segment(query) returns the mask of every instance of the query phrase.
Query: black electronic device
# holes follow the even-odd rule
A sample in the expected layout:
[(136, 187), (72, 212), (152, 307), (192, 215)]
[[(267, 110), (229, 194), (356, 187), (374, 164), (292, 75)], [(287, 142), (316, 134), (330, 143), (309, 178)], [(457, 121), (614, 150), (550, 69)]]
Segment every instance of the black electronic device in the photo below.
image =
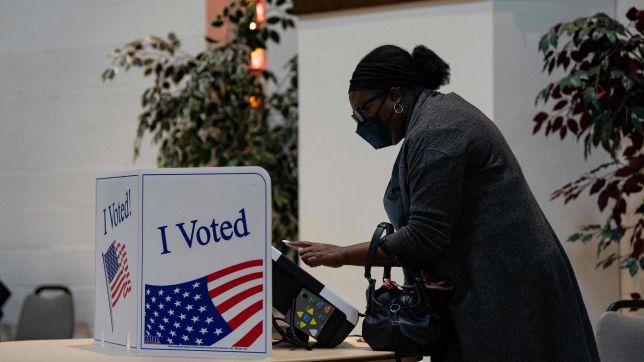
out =
[(293, 321), (291, 328), (295, 328), (305, 335), (316, 339), (316, 347), (335, 347), (345, 339), (357, 324), (359, 316), (358, 311), (323, 284), (291, 261), (273, 247), (272, 256), (273, 274), (273, 307), (285, 316), (287, 321)]

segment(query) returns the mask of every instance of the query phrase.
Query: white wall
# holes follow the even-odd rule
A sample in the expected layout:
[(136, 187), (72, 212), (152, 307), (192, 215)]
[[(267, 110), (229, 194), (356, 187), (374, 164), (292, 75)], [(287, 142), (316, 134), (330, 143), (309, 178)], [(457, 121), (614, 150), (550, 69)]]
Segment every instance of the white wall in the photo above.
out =
[(60, 283), (70, 286), (74, 295), (77, 321), (91, 324), (93, 319), (94, 267), (94, 177), (97, 172), (155, 166), (155, 150), (144, 140), (141, 159), (134, 165), (132, 148), (140, 109), (139, 96), (152, 81), (137, 74), (119, 74), (113, 83), (101, 84), (100, 75), (108, 65), (107, 55), (111, 49), (134, 39), (153, 34), (166, 35), (168, 31), (175, 31), (188, 51), (195, 53), (204, 48), (205, 1), (158, 0), (83, 0), (38, 1), (34, 0), (1, 0), (0, 5), (0, 228), (0, 278), (13, 293), (4, 309), (3, 323), (16, 323), (24, 296), (33, 291), (36, 286), (47, 283)]
[[(444, 88), (444, 92), (457, 91), (489, 115), (493, 115), (492, 82), (492, 4), (488, 2), (448, 2), (432, 1), (300, 17), (298, 33), (298, 50), (300, 62), (300, 163), (300, 239), (346, 245), (369, 240), (378, 222), (387, 220), (382, 203), (382, 198), (398, 149), (394, 147), (375, 151), (355, 133), (355, 122), (351, 119), (347, 93), (350, 78), (355, 66), (363, 56), (377, 46), (390, 43), (410, 49), (419, 44), (425, 44), (446, 59), (453, 71), (451, 85)], [(360, 309), (364, 308), (364, 290), (366, 283), (362, 276), (363, 271), (357, 267), (344, 267), (339, 269), (318, 268), (310, 270), (313, 274)]]

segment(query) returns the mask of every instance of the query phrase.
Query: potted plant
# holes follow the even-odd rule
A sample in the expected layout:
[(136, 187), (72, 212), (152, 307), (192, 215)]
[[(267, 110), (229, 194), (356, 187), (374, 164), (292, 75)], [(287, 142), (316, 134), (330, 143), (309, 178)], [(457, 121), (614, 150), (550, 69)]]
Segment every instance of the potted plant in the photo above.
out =
[[(136, 158), (144, 135), (148, 133), (153, 136), (153, 142), (159, 146), (157, 161), (159, 167), (231, 166), (256, 165), (265, 168), (272, 177), (273, 240), (297, 239), (298, 193), (297, 168), (297, 66), (295, 57), (285, 65), (288, 71), (285, 79), (278, 81), (271, 70), (253, 69), (250, 59), (251, 52), (280, 41), (279, 28), (283, 31), (294, 27), (292, 13), (283, 0), (265, 0), (271, 6), (264, 19), (258, 19), (255, 0), (236, 0), (231, 2), (213, 22), (211, 26), (220, 27), (226, 22), (232, 25), (234, 33), (230, 40), (221, 43), (206, 36), (209, 48), (193, 55), (181, 49), (181, 43), (175, 34), (169, 33), (167, 37), (153, 36), (132, 41), (110, 53), (111, 64), (102, 74), (103, 81), (112, 80), (118, 72), (138, 68), (153, 79), (152, 85), (143, 92), (134, 152)], [(267, 85), (275, 84), (275, 91), (267, 96)]]
[[(535, 105), (540, 101), (553, 107), (550, 111), (539, 112), (534, 118), (534, 133), (544, 130), (546, 136), (558, 134), (561, 139), (571, 137), (583, 142), (585, 159), (595, 149), (600, 148), (609, 154), (611, 160), (593, 169), (554, 192), (552, 198), (560, 198), (566, 203), (576, 199), (586, 190), (597, 197), (597, 204), (600, 210), (610, 209), (604, 225), (584, 225), (567, 240), (572, 242), (597, 240), (598, 267), (607, 268), (616, 261), (634, 277), (644, 266), (644, 197), (642, 192), (644, 184), (644, 12), (631, 7), (627, 14), (630, 23), (626, 26), (602, 13), (568, 22), (555, 25), (540, 39), (539, 50), (543, 55), (543, 70), (552, 73), (557, 67), (565, 71), (565, 76), (557, 81), (549, 84), (536, 96)], [(607, 251), (608, 246), (627, 240), (630, 247), (626, 256)]]

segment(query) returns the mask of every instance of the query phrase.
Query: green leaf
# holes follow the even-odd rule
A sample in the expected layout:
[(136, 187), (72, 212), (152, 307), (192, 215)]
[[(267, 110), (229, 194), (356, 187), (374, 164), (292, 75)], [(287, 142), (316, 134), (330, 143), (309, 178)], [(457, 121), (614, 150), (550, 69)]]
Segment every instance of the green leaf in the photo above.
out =
[(276, 43), (279, 43), (280, 39), (280, 37), (278, 33), (276, 31), (272, 30), (268, 32), (271, 39), (272, 40)]
[(581, 238), (582, 243), (586, 243), (591, 240), (592, 240), (593, 236), (592, 234), (588, 234), (584, 235), (582, 239)]
[(539, 44), (539, 50), (545, 55), (547, 52), (549, 48), (548, 35), (547, 37), (547, 34), (541, 37)]
[(557, 33), (553, 33), (550, 37), (549, 39), (549, 43), (552, 47), (553, 48), (557, 48), (558, 42), (559, 37)]
[(569, 237), (567, 241), (570, 242), (574, 242), (580, 239), (582, 235), (583, 234), (578, 233), (574, 233)]
[(631, 264), (629, 268), (629, 273), (631, 277), (635, 276), (636, 273), (637, 275), (638, 269), (638, 264), (634, 262), (634, 263)]
[(617, 40), (617, 37), (615, 32), (613, 31), (608, 31), (606, 35), (609, 41), (614, 44)]

